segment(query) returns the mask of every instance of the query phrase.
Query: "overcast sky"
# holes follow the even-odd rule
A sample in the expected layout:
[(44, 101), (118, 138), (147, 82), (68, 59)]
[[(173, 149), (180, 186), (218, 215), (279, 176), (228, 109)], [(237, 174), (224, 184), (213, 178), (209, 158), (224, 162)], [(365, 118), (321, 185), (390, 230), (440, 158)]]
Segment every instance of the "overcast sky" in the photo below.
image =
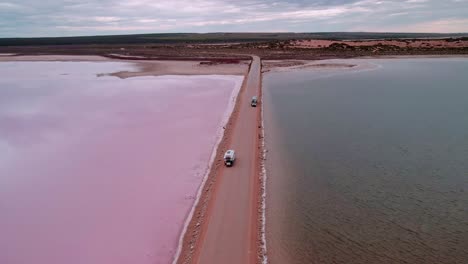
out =
[(349, 31), (401, 32), (468, 32), (468, 0), (297, 0), (128, 0), (124, 1), (112, 0), (0, 0), (0, 37), (72, 36), (81, 35), (174, 32), (302, 32)]

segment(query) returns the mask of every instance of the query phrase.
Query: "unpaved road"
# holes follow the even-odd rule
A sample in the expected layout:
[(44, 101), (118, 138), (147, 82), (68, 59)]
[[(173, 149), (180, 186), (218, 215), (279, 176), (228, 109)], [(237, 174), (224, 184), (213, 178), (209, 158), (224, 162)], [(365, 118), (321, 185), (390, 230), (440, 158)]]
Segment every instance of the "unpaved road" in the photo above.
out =
[(233, 129), (230, 148), (236, 150), (236, 162), (233, 167), (224, 169), (221, 175), (219, 184), (212, 201), (212, 209), (207, 219), (206, 230), (204, 230), (199, 249), (194, 259), (194, 263), (207, 264), (234, 264), (255, 263), (257, 258), (256, 245), (256, 229), (257, 225), (256, 202), (257, 191), (255, 187), (257, 142), (258, 116), (259, 107), (255, 108), (250, 106), (251, 97), (259, 94), (261, 82), (261, 62), (259, 57), (254, 56), (247, 79), (245, 88), (240, 95), (240, 105), (239, 116)]

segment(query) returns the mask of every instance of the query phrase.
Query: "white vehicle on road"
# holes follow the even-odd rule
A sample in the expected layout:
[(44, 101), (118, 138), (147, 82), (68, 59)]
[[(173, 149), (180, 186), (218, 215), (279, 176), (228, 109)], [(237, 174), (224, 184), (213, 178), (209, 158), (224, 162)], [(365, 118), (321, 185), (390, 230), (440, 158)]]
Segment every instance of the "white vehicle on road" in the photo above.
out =
[(229, 167), (233, 166), (235, 159), (235, 151), (233, 150), (227, 150), (225, 154), (224, 155), (224, 162), (227, 167)]
[(253, 96), (251, 100), (251, 105), (252, 107), (256, 107), (258, 102), (258, 100), (257, 96)]

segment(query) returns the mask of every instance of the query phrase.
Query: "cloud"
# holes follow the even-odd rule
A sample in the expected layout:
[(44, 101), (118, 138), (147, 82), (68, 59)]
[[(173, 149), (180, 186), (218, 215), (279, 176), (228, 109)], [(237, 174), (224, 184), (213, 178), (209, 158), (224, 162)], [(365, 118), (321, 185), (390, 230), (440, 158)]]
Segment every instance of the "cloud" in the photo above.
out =
[(20, 8), (21, 6), (14, 3), (6, 2), (0, 2), (0, 10), (7, 9), (11, 9)]
[(118, 17), (104, 16), (99, 16), (97, 17), (93, 17), (92, 19), (98, 22), (105, 22), (103, 23), (110, 22), (116, 22), (122, 20)]
[(443, 31), (444, 32), (467, 31), (460, 22), (468, 18), (468, 0), (392, 0), (240, 0), (236, 1), (220, 0), (102, 0), (89, 1), (71, 0), (50, 0), (46, 1), (28, 0), (17, 0), (0, 3), (0, 37), (59, 36), (129, 33), (168, 32), (255, 31), (300, 31), (304, 32), (323, 31), (345, 31), (375, 29), (391, 29), (395, 31), (406, 31), (411, 28), (421, 32)]
[(451, 19), (446, 19), (417, 23), (408, 25), (403, 28), (391, 26), (375, 27), (367, 27), (365, 31), (382, 32), (407, 32), (414, 33), (412, 32), (431, 33), (451, 33), (468, 32), (468, 18), (462, 19), (453, 18)]

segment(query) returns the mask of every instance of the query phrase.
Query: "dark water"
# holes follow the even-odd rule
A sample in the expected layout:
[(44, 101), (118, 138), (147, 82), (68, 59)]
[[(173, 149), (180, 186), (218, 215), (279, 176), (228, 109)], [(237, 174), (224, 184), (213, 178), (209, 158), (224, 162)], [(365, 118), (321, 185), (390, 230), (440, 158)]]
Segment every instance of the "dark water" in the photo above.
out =
[(326, 77), (332, 71), (268, 73), (264, 78), (266, 136), (268, 152), (267, 242), (270, 263), (468, 263), (468, 59), (430, 59), (366, 60), (382, 67), (373, 70), (345, 72)]

